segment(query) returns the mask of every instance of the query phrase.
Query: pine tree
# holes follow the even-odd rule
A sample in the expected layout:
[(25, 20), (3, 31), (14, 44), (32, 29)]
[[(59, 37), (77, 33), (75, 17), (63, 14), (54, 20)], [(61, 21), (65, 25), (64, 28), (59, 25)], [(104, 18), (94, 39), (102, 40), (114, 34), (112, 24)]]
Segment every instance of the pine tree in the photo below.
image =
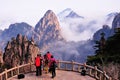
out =
[(106, 41), (104, 37), (105, 35), (102, 31), (101, 36), (101, 37), (100, 41), (95, 41), (95, 46), (93, 47), (97, 50), (95, 50), (95, 55), (93, 56), (88, 56), (88, 63), (96, 63), (94, 64), (99, 63), (104, 65), (104, 60), (103, 62), (104, 56), (103, 56), (105, 53), (105, 45)]
[(102, 31), (101, 36), (101, 37), (100, 41), (96, 41), (95, 43), (97, 44), (93, 47), (96, 49), (95, 54), (97, 55), (101, 54), (99, 55), (104, 54), (105, 42), (105, 38), (104, 37), (105, 35)]
[(105, 56), (109, 57), (108, 58), (108, 62), (112, 62), (110, 61), (117, 63), (115, 62), (119, 63), (120, 61), (120, 28), (116, 28), (116, 30), (115, 34), (107, 39), (105, 48), (106, 54)]
[(104, 35), (106, 34), (102, 33), (101, 32), (101, 37), (100, 41), (96, 41), (96, 43), (94, 47), (95, 47), (96, 51), (95, 50), (95, 55), (93, 56), (89, 56), (88, 58), (88, 62), (93, 63), (99, 63), (103, 65), (111, 62), (116, 63), (120, 63), (120, 28), (116, 28), (115, 33), (114, 35), (110, 37), (106, 40), (105, 41)]

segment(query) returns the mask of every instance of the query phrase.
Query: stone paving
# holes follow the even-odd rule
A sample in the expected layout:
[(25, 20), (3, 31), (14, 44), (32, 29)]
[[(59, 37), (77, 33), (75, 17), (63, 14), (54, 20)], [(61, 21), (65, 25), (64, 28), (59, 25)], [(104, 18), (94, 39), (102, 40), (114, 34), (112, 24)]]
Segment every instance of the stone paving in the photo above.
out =
[(56, 73), (57, 73), (55, 78), (53, 78), (55, 79), (51, 78), (51, 73), (46, 74), (44, 73), (43, 72), (42, 76), (36, 76), (35, 73), (33, 73), (25, 74), (25, 78), (23, 79), (17, 79), (17, 76), (11, 79), (8, 80), (95, 80), (95, 79), (86, 75), (87, 76), (82, 76), (80, 73), (76, 72), (67, 71), (57, 70)]

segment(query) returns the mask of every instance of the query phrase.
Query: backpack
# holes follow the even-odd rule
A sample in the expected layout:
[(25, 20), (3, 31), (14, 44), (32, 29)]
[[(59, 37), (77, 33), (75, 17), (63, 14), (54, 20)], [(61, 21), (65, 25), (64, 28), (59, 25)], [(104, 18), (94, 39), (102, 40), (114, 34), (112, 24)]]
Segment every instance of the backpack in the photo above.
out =
[(82, 69), (81, 74), (81, 75), (85, 76), (86, 74), (86, 70)]
[(56, 68), (57, 66), (57, 64), (54, 60), (51, 64), (51, 68)]
[(40, 66), (41, 64), (40, 57), (38, 57), (35, 59), (35, 63), (36, 67)]
[(25, 78), (25, 75), (24, 74), (20, 74), (17, 76), (18, 78), (19, 79)]

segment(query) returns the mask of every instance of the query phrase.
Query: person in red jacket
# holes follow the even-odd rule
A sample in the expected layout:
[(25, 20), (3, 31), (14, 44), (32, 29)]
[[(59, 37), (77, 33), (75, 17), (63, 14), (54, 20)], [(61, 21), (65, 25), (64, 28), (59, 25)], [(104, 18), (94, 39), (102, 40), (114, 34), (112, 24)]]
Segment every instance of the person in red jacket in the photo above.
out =
[(42, 62), (41, 55), (42, 54), (37, 54), (37, 58), (36, 56), (35, 60), (36, 72), (36, 76), (42, 75), (41, 64), (42, 66), (41, 60)]
[(49, 61), (51, 59), (51, 55), (53, 55), (48, 51), (46, 55)]

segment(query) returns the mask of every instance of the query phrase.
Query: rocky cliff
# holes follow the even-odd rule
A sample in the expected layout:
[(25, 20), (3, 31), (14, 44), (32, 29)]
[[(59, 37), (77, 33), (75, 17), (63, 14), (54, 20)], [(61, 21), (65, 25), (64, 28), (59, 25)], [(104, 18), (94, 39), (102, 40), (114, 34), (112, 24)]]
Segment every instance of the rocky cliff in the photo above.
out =
[(112, 25), (112, 27), (113, 29), (119, 27), (120, 29), (120, 13), (118, 14), (117, 14), (113, 20)]
[(39, 22), (36, 24), (35, 28), (35, 32), (37, 32), (40, 36), (40, 41), (39, 39), (40, 42), (39, 43), (41, 48), (44, 47), (44, 48), (50, 44), (50, 43), (61, 40), (64, 40), (62, 36), (61, 37), (61, 32), (60, 25), (58, 21), (57, 16), (54, 14), (56, 13), (54, 13), (50, 10), (48, 10), (43, 17), (44, 18), (41, 18)]
[(1, 49), (0, 52), (0, 67), (2, 62), (3, 64), (3, 55), (2, 57), (3, 54)]
[(105, 33), (105, 39), (107, 39), (111, 34), (111, 30), (109, 26), (107, 25), (103, 25), (103, 28), (95, 32), (93, 36), (93, 40), (98, 41), (100, 40), (101, 36), (100, 34), (103, 33)]
[(5, 46), (5, 51), (3, 55), (3, 60), (5, 65), (9, 68), (19, 65), (21, 65), (25, 63), (32, 62), (33, 62), (36, 56), (39, 52), (39, 48), (35, 45), (33, 38), (30, 39), (32, 40), (28, 40), (26, 36), (22, 36), (21, 34), (18, 34), (16, 38), (13, 37), (10, 42), (9, 40), (6, 47)]
[[(106, 39), (111, 36), (115, 33), (116, 28), (120, 28), (120, 13), (118, 14), (117, 12), (115, 15), (114, 13), (114, 18), (112, 22), (112, 27), (111, 28), (107, 25), (103, 25), (103, 28), (95, 32), (97, 33), (94, 33), (93, 38), (93, 40), (100, 40), (100, 35), (103, 31), (105, 33), (105, 37)], [(108, 19), (109, 21), (109, 18)]]

